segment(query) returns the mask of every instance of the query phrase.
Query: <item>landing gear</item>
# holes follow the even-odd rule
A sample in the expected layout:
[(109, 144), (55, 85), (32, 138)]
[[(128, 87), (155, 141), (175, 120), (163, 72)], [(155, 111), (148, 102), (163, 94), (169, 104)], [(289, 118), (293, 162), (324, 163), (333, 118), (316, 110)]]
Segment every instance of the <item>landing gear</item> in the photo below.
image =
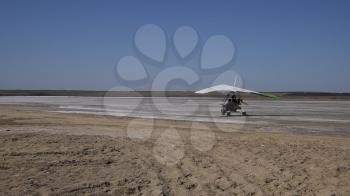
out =
[[(231, 112), (238, 112), (236, 111), (229, 111), (222, 109), (221, 111), (222, 115), (226, 115), (227, 117), (231, 116)], [(247, 113), (244, 111), (240, 111), (241, 115), (243, 116), (247, 116)]]
[(243, 116), (247, 116), (247, 114), (241, 107), (240, 111), (242, 115)]
[(243, 101), (241, 98), (237, 98), (235, 94), (232, 92), (227, 95), (225, 100), (223, 104), (222, 103), (221, 113), (222, 115), (226, 115), (227, 117), (231, 116), (231, 112), (240, 112), (242, 116), (246, 116), (247, 115), (245, 111), (239, 106), (242, 105)]
[(229, 117), (230, 115), (231, 117), (231, 111), (228, 111), (223, 108), (221, 110), (222, 115), (225, 115)]
[(222, 115), (225, 115), (226, 112), (224, 108), (222, 108), (221, 111)]
[(239, 110), (226, 110), (224, 106), (221, 110), (221, 114), (224, 115), (228, 116), (227, 117), (231, 116), (231, 113), (234, 112), (240, 112), (242, 116), (247, 116), (247, 113), (243, 110), (240, 108), (237, 109)]

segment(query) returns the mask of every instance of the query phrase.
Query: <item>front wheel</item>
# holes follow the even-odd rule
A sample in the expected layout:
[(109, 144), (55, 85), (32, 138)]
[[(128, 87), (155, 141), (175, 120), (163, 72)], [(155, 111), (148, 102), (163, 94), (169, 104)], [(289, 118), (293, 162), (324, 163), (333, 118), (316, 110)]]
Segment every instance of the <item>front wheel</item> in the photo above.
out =
[(222, 108), (221, 111), (222, 115), (225, 115), (226, 112), (224, 108)]
[(226, 116), (231, 116), (231, 113), (229, 112), (225, 113), (228, 115)]
[(247, 113), (246, 112), (242, 112), (242, 116), (247, 116)]

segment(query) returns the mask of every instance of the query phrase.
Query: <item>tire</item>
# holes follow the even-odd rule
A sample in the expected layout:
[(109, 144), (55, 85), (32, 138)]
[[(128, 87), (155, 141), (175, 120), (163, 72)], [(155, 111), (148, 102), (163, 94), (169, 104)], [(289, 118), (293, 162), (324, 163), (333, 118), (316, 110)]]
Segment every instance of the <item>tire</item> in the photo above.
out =
[(246, 112), (242, 112), (242, 116), (247, 116)]
[(225, 115), (225, 111), (226, 112), (224, 108), (222, 106), (221, 111), (222, 115)]
[(231, 116), (231, 113), (229, 112), (227, 112), (227, 116)]

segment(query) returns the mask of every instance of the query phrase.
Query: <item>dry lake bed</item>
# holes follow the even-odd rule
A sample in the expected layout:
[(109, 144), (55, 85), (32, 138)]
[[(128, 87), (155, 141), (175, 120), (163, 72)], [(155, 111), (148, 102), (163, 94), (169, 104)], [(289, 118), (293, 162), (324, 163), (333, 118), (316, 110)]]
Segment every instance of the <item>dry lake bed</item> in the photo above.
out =
[(280, 101), (248, 100), (249, 105), (245, 106), (248, 116), (244, 117), (238, 114), (230, 117), (220, 116), (221, 99), (207, 98), (141, 98), (57, 97), (18, 97), (0, 97), (0, 195), (11, 195), (33, 194), (42, 195), (75, 195), (80, 194), (101, 195), (350, 195), (350, 101), (322, 100), (315, 101), (297, 100)]

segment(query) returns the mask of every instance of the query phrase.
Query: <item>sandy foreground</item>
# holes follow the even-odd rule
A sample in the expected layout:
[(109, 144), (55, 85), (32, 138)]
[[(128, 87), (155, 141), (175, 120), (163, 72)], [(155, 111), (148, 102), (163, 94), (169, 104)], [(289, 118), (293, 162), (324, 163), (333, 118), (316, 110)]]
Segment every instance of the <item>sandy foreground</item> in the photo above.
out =
[(123, 117), (116, 117), (46, 112), (38, 106), (0, 105), (0, 195), (20, 195), (24, 194), (51, 195), (226, 195), (350, 195), (350, 137), (284, 133), (264, 132), (238, 129), (231, 125), (222, 125), (220, 130), (210, 123), (201, 124), (183, 121), (142, 119)]

